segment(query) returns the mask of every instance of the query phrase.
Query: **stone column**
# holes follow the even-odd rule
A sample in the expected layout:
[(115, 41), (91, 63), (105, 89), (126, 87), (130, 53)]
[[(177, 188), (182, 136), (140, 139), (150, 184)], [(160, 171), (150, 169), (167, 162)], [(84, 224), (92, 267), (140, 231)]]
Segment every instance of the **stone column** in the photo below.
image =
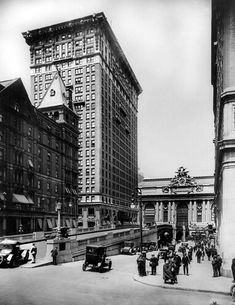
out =
[(172, 221), (175, 225), (176, 223), (176, 206), (174, 200), (172, 203)]
[(211, 207), (210, 202), (208, 199), (206, 205), (207, 211), (207, 215), (206, 220), (209, 224), (211, 221)]
[(163, 222), (163, 202), (160, 202), (160, 212), (159, 221), (162, 222)]
[(188, 223), (190, 224), (191, 221), (192, 223), (192, 201), (190, 201), (188, 205)]
[(155, 207), (155, 222), (156, 224), (159, 220), (159, 202), (156, 202)]
[(203, 200), (202, 205), (202, 222), (205, 222), (206, 220), (206, 213), (205, 204), (205, 200)]
[(83, 209), (83, 228), (88, 228), (88, 223), (87, 219), (88, 215), (88, 208), (84, 208), (86, 209)]
[(172, 221), (171, 220), (171, 202), (168, 202), (168, 222)]
[(195, 200), (193, 203), (193, 222), (197, 222), (197, 204)]

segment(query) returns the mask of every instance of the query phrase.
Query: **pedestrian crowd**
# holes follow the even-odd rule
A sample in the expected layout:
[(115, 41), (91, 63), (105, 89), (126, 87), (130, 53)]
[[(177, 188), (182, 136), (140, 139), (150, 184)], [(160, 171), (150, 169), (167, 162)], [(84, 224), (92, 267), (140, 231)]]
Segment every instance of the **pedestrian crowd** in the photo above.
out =
[[(138, 272), (139, 276), (147, 276), (146, 268), (146, 264), (149, 260), (149, 265), (151, 269), (151, 275), (157, 275), (157, 268), (159, 264), (159, 259), (163, 258), (164, 262), (163, 267), (163, 279), (164, 283), (178, 284), (177, 276), (179, 275), (181, 265), (182, 267), (182, 273), (187, 276), (191, 275), (189, 272), (189, 268), (194, 256), (197, 263), (201, 264), (207, 257), (207, 261), (211, 261), (212, 269), (212, 276), (217, 277), (221, 276), (222, 259), (218, 253), (214, 245), (211, 244), (210, 240), (203, 240), (198, 242), (190, 243), (181, 243), (176, 252), (176, 247), (171, 245), (165, 248), (163, 252), (157, 252), (157, 254), (151, 254), (150, 258), (147, 257), (146, 252), (142, 252), (137, 259), (137, 264)], [(235, 281), (235, 258), (233, 263), (233, 267), (234, 283)]]

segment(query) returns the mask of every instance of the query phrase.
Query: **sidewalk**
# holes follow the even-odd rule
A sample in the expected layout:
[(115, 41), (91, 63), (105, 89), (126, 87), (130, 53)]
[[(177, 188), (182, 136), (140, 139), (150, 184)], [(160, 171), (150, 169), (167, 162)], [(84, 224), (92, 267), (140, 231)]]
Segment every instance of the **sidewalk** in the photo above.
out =
[(42, 259), (40, 259), (40, 258), (36, 260), (36, 263), (32, 263), (32, 262), (31, 258), (27, 263), (20, 266), (22, 268), (33, 268), (45, 266), (53, 264), (52, 263), (52, 261), (48, 261), (48, 260), (44, 258)]
[[(154, 286), (163, 288), (184, 290), (204, 292), (217, 293), (226, 295), (230, 295), (230, 289), (233, 284), (232, 282), (232, 278), (222, 277), (212, 277), (212, 270), (211, 261), (207, 261), (207, 258), (199, 264), (196, 262), (195, 256), (189, 267), (189, 276), (183, 275), (183, 267), (181, 266), (179, 274), (177, 278), (179, 284), (165, 284), (163, 280), (163, 266), (164, 262), (162, 258), (159, 261), (159, 265), (157, 268), (157, 276), (150, 275), (150, 268), (147, 260), (146, 266), (147, 276), (141, 277), (136, 273), (133, 277), (134, 280), (146, 285)], [(151, 256), (151, 252), (147, 254), (148, 259)]]

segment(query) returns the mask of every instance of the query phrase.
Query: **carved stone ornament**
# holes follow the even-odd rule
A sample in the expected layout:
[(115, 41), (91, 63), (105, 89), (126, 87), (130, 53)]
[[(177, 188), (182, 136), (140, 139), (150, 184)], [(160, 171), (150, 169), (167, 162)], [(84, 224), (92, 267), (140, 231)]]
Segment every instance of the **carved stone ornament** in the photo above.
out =
[(195, 191), (197, 192), (201, 192), (203, 189), (203, 187), (197, 184), (197, 183), (194, 178), (190, 177), (187, 170), (182, 166), (181, 166), (176, 173), (176, 175), (171, 179), (170, 184), (162, 189), (163, 193), (175, 193), (180, 192), (191, 193)]

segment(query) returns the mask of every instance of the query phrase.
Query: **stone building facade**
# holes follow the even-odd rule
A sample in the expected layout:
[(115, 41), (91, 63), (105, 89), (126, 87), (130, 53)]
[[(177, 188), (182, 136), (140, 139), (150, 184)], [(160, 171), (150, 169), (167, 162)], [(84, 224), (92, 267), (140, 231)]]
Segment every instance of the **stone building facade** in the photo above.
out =
[(164, 240), (164, 234), (168, 236), (174, 242), (177, 240), (184, 240), (189, 237), (201, 238), (206, 237), (212, 232), (215, 226), (214, 221), (214, 177), (210, 176), (206, 176), (191, 178), (184, 167), (180, 167), (173, 178), (144, 179), (139, 185), (142, 191), (143, 217), (143, 223), (147, 226), (157, 226), (159, 237)]
[(216, 217), (218, 232), (217, 245), (222, 256), (223, 260), (223, 271), (224, 275), (231, 275), (231, 262), (235, 255), (235, 246), (232, 241), (235, 233), (234, 219), (235, 211), (235, 117), (235, 48), (234, 44), (235, 38), (235, 3), (231, 0), (212, 0), (212, 39), (211, 43), (212, 55), (212, 63), (211, 67), (212, 74), (213, 96), (214, 119), (215, 125), (215, 193)]
[[(27, 233), (42, 230), (47, 231), (57, 226), (57, 214), (56, 209), (58, 201), (63, 201), (62, 213), (62, 224), (71, 227), (76, 227), (77, 221), (77, 204), (78, 197), (77, 188), (78, 170), (77, 166), (78, 140), (77, 128), (78, 124), (78, 117), (69, 106), (69, 98), (62, 83), (55, 94), (56, 103), (53, 103), (53, 110), (56, 116), (51, 116), (52, 109), (47, 102), (47, 108), (36, 109), (30, 101), (21, 79), (0, 82), (0, 210), (0, 235), (6, 235), (20, 233)], [(45, 102), (52, 98), (49, 90), (44, 96)], [(58, 92), (62, 89), (64, 93)], [(54, 81), (59, 81), (58, 77)]]
[(72, 103), (79, 118), (78, 131), (79, 140), (78, 161), (78, 189), (80, 197), (79, 210), (79, 226), (88, 227), (112, 225), (118, 222), (128, 221), (137, 212), (130, 209), (131, 195), (138, 183), (137, 176), (138, 172), (137, 159), (137, 128), (138, 96), (142, 90), (104, 14), (100, 13), (27, 32), (22, 34), (30, 47), (31, 95), (35, 107), (40, 107), (44, 94), (50, 85), (56, 71), (60, 71), (60, 75), (67, 86), (71, 86)]

